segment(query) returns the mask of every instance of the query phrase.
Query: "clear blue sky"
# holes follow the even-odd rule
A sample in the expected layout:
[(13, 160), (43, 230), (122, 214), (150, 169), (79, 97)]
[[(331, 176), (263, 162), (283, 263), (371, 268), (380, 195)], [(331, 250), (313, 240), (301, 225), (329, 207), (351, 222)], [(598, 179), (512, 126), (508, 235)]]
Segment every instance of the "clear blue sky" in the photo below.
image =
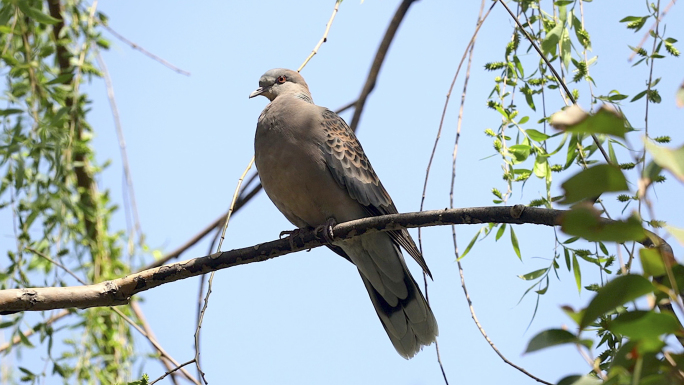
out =
[[(150, 246), (170, 252), (227, 210), (236, 182), (252, 155), (256, 119), (268, 100), (247, 98), (263, 72), (274, 67), (298, 68), (320, 38), (333, 8), (333, 1), (299, 2), (138, 2), (122, 0), (100, 3), (99, 8), (110, 17), (110, 27), (146, 49), (193, 74), (189, 77), (177, 74), (113, 38), (113, 48), (104, 54), (113, 82), (126, 139), (142, 226)], [(217, 272), (202, 332), (202, 364), (210, 384), (443, 384), (432, 346), (407, 362), (396, 353), (380, 324), (355, 267), (323, 248)], [(391, 48), (376, 87), (365, 108), (358, 134), (369, 158), (400, 211), (418, 211), (426, 167), (451, 79), (475, 25), (479, 2), (418, 1), (411, 7)], [(495, 243), (493, 237), (479, 243), (463, 261), (467, 283), (479, 320), (503, 355), (544, 380), (555, 382), (567, 374), (586, 373), (590, 368), (570, 345), (523, 356), (528, 340), (541, 330), (571, 325), (560, 309), (561, 305), (583, 306), (590, 297), (588, 291), (578, 295), (573, 276), (562, 267), (559, 282), (554, 276), (549, 292), (541, 298), (535, 320), (528, 326), (535, 308), (534, 294), (517, 303), (529, 284), (516, 276), (547, 266), (554, 253), (553, 229), (530, 226), (515, 226), (524, 259), (518, 260), (507, 237)], [(424, 256), (434, 275), (429, 294), (440, 328), (439, 344), (445, 369), (451, 384), (530, 384), (535, 382), (502, 362), (474, 327), (461, 287), (448, 226), (423, 231)], [(483, 130), (499, 126), (500, 116), (484, 106), (496, 74), (483, 71), (485, 62), (500, 61), (513, 24), (501, 6), (496, 7), (483, 27), (476, 46), (459, 148), (455, 200), (457, 208), (492, 205), (491, 187), (505, 190), (498, 157)], [(368, 0), (343, 2), (327, 42), (302, 72), (317, 104), (335, 109), (357, 98), (378, 45), (399, 1)], [(595, 94), (606, 94), (614, 88), (632, 96), (646, 87), (646, 67), (631, 68), (628, 45), (637, 45), (645, 31), (633, 34), (617, 22), (625, 16), (645, 14), (644, 1), (585, 3), (586, 23), (599, 64), (589, 69), (597, 84)], [(144, 292), (143, 309), (162, 346), (181, 363), (192, 358), (198, 279), (188, 279)], [(223, 250), (269, 241), (293, 227), (262, 193), (232, 219)], [(99, 180), (101, 188), (111, 188), (114, 201), (121, 202), (122, 165), (104, 84), (100, 80), (88, 88), (94, 102), (90, 120), (96, 134), (97, 159), (114, 161)], [(651, 135), (671, 135), (675, 146), (684, 143), (683, 110), (675, 108), (674, 92), (684, 78), (681, 60), (669, 59), (655, 63), (663, 104), (651, 107)], [(453, 146), (462, 81), (458, 81), (431, 173), (426, 209), (447, 208)], [(684, 228), (680, 183), (671, 180), (654, 194), (657, 217)], [(543, 183), (532, 179), (522, 191), (517, 185), (510, 203), (526, 203), (544, 194)], [(684, 38), (683, 10), (675, 6), (666, 18), (669, 36)], [(631, 123), (642, 128), (644, 103), (625, 104)], [(459, 250), (463, 250), (480, 226), (457, 227)], [(598, 282), (597, 268), (584, 264), (583, 285)], [(547, 93), (547, 112), (552, 113), (563, 105), (558, 93)], [(183, 254), (184, 259), (207, 255), (207, 241)], [(156, 379), (163, 371), (159, 364), (150, 360), (143, 370)], [(589, 107), (587, 86), (580, 86), (580, 105)], [(115, 216), (115, 227), (125, 227), (123, 210)], [(146, 340), (135, 338), (139, 350), (150, 350)], [(622, 208), (608, 195), (615, 216)], [(413, 274), (419, 279), (419, 268), (409, 261)], [(638, 146), (639, 135), (632, 136), (631, 145)], [(676, 255), (681, 256), (682, 248), (674, 243)], [(535, 63), (535, 53), (525, 57)]]

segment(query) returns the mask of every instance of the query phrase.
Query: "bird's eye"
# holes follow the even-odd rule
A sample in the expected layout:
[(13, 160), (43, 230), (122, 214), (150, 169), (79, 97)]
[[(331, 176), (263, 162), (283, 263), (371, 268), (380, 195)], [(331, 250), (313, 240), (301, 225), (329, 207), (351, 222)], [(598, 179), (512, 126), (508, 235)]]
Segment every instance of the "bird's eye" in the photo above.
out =
[(282, 75), (277, 78), (277, 83), (282, 84), (286, 82), (287, 81), (287, 77), (283, 75)]

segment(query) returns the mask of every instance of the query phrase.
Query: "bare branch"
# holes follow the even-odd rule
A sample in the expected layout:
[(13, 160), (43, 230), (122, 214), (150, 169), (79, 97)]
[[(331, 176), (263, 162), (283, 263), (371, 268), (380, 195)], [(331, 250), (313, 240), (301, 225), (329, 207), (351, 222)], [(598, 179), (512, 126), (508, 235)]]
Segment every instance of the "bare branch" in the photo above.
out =
[[(152, 345), (156, 349), (160, 355), (160, 359), (167, 368), (167, 370), (173, 369), (170, 364), (178, 365), (177, 361), (172, 358), (158, 343), (142, 312), (142, 310), (136, 302), (131, 302), (131, 308), (143, 327), (138, 326), (134, 321), (119, 310), (115, 308), (111, 308), (111, 309), (142, 334)], [(27, 250), (47, 260), (65, 271), (83, 285), (87, 285), (86, 282), (79, 277), (64, 265), (42, 253), (33, 249), (27, 248)], [(194, 383), (199, 384), (185, 369), (181, 370), (188, 380)], [(176, 383), (175, 377), (171, 379)]]
[[(283, 255), (322, 246), (326, 241), (324, 235), (308, 229), (304, 229), (296, 235), (252, 246), (214, 254), (143, 271), (117, 279), (87, 286), (34, 288), (0, 290), (0, 314), (9, 314), (21, 311), (39, 311), (66, 308), (85, 308), (128, 304), (132, 296), (164, 284), (222, 269), (245, 264), (264, 261)], [(333, 228), (333, 240), (343, 240), (369, 233), (430, 226), (491, 223), (532, 224), (555, 226), (559, 223), (559, 218), (567, 211), (526, 207), (522, 205), (437, 210), (399, 214), (365, 218), (340, 224)], [(658, 246), (663, 256), (674, 261), (674, 257), (671, 247), (657, 235), (648, 232), (655, 240), (645, 239), (639, 242), (646, 246)], [(615, 222), (604, 218), (603, 223)]]
[[(58, 320), (59, 320), (72, 313), (71, 311), (67, 310), (62, 310), (62, 311), (52, 316), (45, 321), (37, 324), (30, 329), (26, 330), (22, 333), (24, 337), (29, 337), (34, 334), (38, 330), (51, 325)], [(0, 347), (0, 353), (1, 353), (13, 346), (21, 343), (22, 338), (20, 335), (16, 335), (10, 342), (3, 343)]]
[(354, 114), (351, 121), (350, 127), (354, 132), (356, 130), (368, 96), (375, 87), (376, 81), (388, 50), (395, 35), (409, 8), (415, 0), (404, 0), (399, 6), (385, 33), (383, 40), (382, 40), (370, 69), (366, 82), (359, 97), (356, 102)]
[[(142, 328), (147, 334), (149, 341), (156, 341), (156, 337), (153, 332), (147, 321), (137, 301), (133, 301), (131, 304), (131, 308), (136, 317), (141, 324)], [(172, 361), (165, 356), (165, 352), (158, 350), (154, 343), (151, 344), (160, 355), (160, 360), (167, 370), (167, 374), (173, 374), (171, 378), (175, 385), (177, 382), (175, 370), (176, 371), (184, 366), (184, 365), (174, 367), (173, 361)], [(194, 383), (200, 383), (195, 379), (184, 368), (181, 372), (188, 380)]]
[[(453, 208), (453, 189), (455, 177), (455, 168), (456, 152), (460, 135), (463, 108), (467, 87), (475, 42), (480, 28), (496, 3), (493, 3), (485, 15), (482, 15), (485, 3), (484, 0), (482, 0), (481, 5), (476, 24), (475, 30), (463, 54), (462, 58), (457, 67), (457, 69), (449, 88), (440, 121), (433, 148), (427, 165), (420, 206), (420, 211), (423, 211), (427, 188), (431, 167), (441, 135), (445, 117), (451, 94), (463, 64), (467, 56), (469, 58), (464, 89), (462, 96), (458, 122), (457, 126), (456, 141), (453, 158), (453, 165), (451, 195), (451, 208)], [(437, 359), (445, 384), (448, 385), (448, 379), (443, 365), (441, 359), (439, 348), (439, 342), (435, 340), (435, 347)], [(429, 303), (427, 275), (423, 272), (425, 295)], [(422, 254), (422, 229), (418, 227), (418, 240), (420, 250)], [(455, 230), (453, 225), (452, 230), (454, 237), (454, 246), (457, 253), (455, 238)]]
[(327, 42), (327, 37), (335, 17), (339, 9), (339, 5), (341, 4), (342, 0), (336, 0), (334, 9), (330, 18), (327, 24), (326, 23), (326, 28), (322, 37), (309, 55), (302, 64), (297, 70), (297, 72), (300, 72), (317, 52), (323, 43)]
[[(208, 306), (209, 298), (212, 292), (212, 285), (215, 271), (212, 271), (208, 283), (208, 287), (206, 295), (204, 299), (204, 304), (199, 313), (194, 337), (195, 341), (195, 359), (194, 359), (198, 373), (205, 384), (208, 383), (204, 373), (201, 368), (200, 361), (200, 333), (204, 316)], [(221, 251), (223, 241), (230, 222), (231, 215), (234, 209), (241, 187), (243, 181), (246, 175), (252, 167), (255, 161), (255, 157), (253, 156), (248, 165), (238, 180), (225, 221), (219, 242), (218, 241), (217, 252)]]
[(183, 367), (195, 362), (194, 358), (191, 360), (186, 362), (168, 371), (164, 374), (155, 380), (149, 383), (149, 385), (152, 385), (163, 379), (170, 374), (172, 374), (176, 371), (183, 368)]
[(120, 34), (107, 25), (102, 24), (103, 29), (104, 28), (118, 39), (127, 44), (133, 49), (139, 51), (145, 55), (178, 73), (190, 77), (191, 73), (175, 66), (163, 59), (153, 54), (141, 47), (137, 44), (131, 41)]
[(548, 385), (552, 385), (552, 384), (533, 375), (523, 368), (515, 364), (509, 360), (502, 354), (489, 337), (477, 318), (465, 281), (462, 265), (459, 260), (457, 260), (461, 283), (462, 288), (464, 292), (465, 298), (466, 298), (471, 316), (478, 329), (486, 341), (500, 358), (506, 363), (536, 381)]
[(97, 48), (96, 50), (96, 58), (99, 66), (102, 72), (106, 87), (108, 99), (109, 101), (116, 132), (119, 143), (120, 154), (121, 156), (125, 180), (125, 186), (123, 196), (129, 200), (130, 205), (125, 205), (126, 217), (133, 216), (133, 226), (129, 226), (129, 242), (133, 242), (136, 234), (140, 237), (142, 237), (141, 223), (137, 206), (132, 178), (128, 158), (126, 145), (119, 113), (117, 105), (112, 82), (105, 62)]

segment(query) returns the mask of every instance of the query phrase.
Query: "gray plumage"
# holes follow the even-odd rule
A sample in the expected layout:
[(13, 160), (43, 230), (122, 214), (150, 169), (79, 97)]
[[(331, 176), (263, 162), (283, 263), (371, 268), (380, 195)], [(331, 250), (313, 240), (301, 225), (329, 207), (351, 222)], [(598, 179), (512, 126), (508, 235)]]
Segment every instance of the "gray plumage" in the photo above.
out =
[[(249, 98), (262, 95), (272, 101), (265, 107), (258, 120), (255, 141), (255, 160), (262, 184), (268, 196), (289, 221), (300, 228), (324, 226), (331, 219), (339, 223), (365, 217), (397, 213), (397, 209), (373, 169), (355, 135), (341, 117), (326, 108), (315, 105), (305, 81), (297, 72), (285, 69), (274, 69), (265, 73), (259, 80), (259, 87)], [(400, 355), (407, 359), (413, 357), (421, 348), (434, 342), (439, 330), (434, 315), (409, 271), (401, 252), (400, 246), (407, 250), (427, 274), (432, 276), (422, 256), (408, 232), (403, 230), (368, 234), (348, 240), (336, 241), (330, 248), (356, 265), (378, 315), (392, 343)]]

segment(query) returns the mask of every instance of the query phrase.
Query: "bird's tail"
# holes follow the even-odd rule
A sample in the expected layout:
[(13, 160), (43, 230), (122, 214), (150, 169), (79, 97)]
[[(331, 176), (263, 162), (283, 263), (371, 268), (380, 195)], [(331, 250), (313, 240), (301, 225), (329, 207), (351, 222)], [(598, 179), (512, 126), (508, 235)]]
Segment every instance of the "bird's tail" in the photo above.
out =
[(438, 333), (437, 323), (431, 309), (407, 267), (398, 245), (385, 233), (376, 233), (362, 236), (355, 239), (346, 241), (340, 245), (358, 269), (376, 311), (393, 345), (400, 355), (407, 359), (411, 358), (424, 347), (434, 342)]
[(430, 307), (409, 271), (405, 270), (404, 282), (408, 290), (406, 298), (400, 299), (396, 306), (391, 306), (366, 278), (361, 274), (364, 283), (380, 320), (397, 352), (406, 359), (410, 359), (421, 350), (423, 346), (428, 346), (434, 342), (438, 333), (438, 325)]

